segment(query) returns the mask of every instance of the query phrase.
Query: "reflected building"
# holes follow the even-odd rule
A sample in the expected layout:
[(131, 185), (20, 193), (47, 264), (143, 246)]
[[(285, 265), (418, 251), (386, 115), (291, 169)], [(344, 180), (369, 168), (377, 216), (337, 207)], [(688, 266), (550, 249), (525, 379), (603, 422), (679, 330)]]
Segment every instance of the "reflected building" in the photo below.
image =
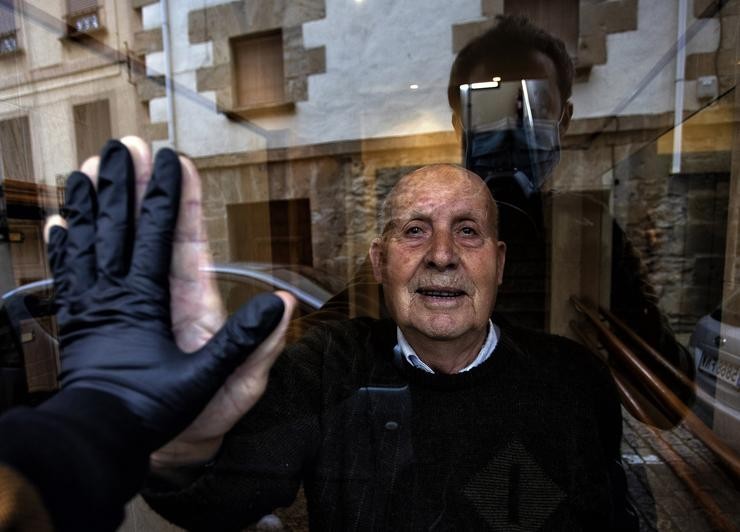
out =
[(58, 209), (60, 192), (66, 175), (88, 157), (96, 154), (105, 138), (145, 132), (147, 110), (137, 95), (135, 64), (136, 56), (132, 47), (135, 32), (140, 28), (140, 12), (112, 0), (63, 0), (52, 2), (13, 0), (3, 0), (0, 4), (0, 156), (2, 160), (2, 183), (7, 203), (8, 235), (12, 264), (3, 263), (3, 269), (12, 274), (7, 281), (20, 284), (48, 276), (41, 230), (44, 217)]
[[(204, 176), (209, 235), (217, 259), (294, 262), (311, 265), (349, 280), (377, 230), (375, 213), (378, 202), (398, 178), (412, 168), (436, 162), (460, 162), (460, 147), (450, 124), (450, 111), (445, 99), (448, 71), (457, 51), (494, 23), (497, 14), (523, 14), (562, 39), (575, 62), (577, 75), (572, 99), (576, 112), (563, 144), (562, 161), (549, 185), (555, 192), (547, 238), (550, 251), (545, 284), (510, 294), (519, 304), (545, 308), (542, 326), (567, 335), (574, 312), (568, 298), (575, 293), (610, 306), (611, 216), (615, 217), (643, 258), (646, 272), (675, 331), (687, 336), (698, 319), (716, 306), (724, 288), (735, 284), (732, 274), (724, 278), (729, 189), (735, 77), (735, 37), (732, 8), (711, 2), (694, 1), (681, 18), (673, 2), (597, 1), (525, 2), (481, 1), (457, 2), (454, 11), (444, 2), (397, 6), (386, 2), (313, 0), (309, 2), (180, 2), (163, 11), (160, 3), (142, 2), (143, 31), (136, 35), (155, 89), (146, 91), (153, 137), (192, 156)], [(172, 91), (156, 78), (170, 68), (172, 73)], [(169, 40), (162, 37), (163, 28), (169, 28)]]
[[(738, 139), (738, 0), (455, 0), (301, 0), (129, 0), (0, 0), (0, 152), (5, 210), (0, 212), (0, 289), (48, 276), (40, 234), (43, 216), (57, 210), (63, 179), (108, 138), (137, 133), (158, 147), (169, 145), (191, 157), (202, 175), (207, 234), (216, 260), (285, 263), (311, 266), (345, 282), (352, 278), (377, 232), (377, 206), (400, 177), (422, 165), (463, 161), (446, 96), (450, 67), (459, 50), (493, 25), (498, 14), (523, 15), (563, 40), (577, 70), (572, 99), (575, 113), (562, 143), (561, 161), (546, 187), (550, 199), (544, 212), (546, 253), (540, 268), (522, 283), (505, 279), (500, 303), (525, 321), (554, 333), (575, 337), (571, 323), (582, 319), (572, 303), (572, 296), (609, 309), (620, 296), (613, 288), (614, 260), (623, 235), (639, 259), (639, 276), (652, 286), (660, 310), (685, 346), (699, 321), (724, 301), (740, 303), (736, 293), (740, 279), (740, 209)], [(723, 415), (711, 420), (718, 434), (740, 449), (739, 435)], [(737, 367), (737, 355), (719, 351), (717, 362), (704, 368)], [(737, 402), (738, 386), (717, 390), (717, 399)], [(366, 313), (367, 294), (350, 293), (350, 304), (362, 301)], [(731, 331), (724, 327), (716, 336), (717, 348)], [(691, 346), (697, 370), (704, 354)], [(623, 233), (614, 233), (614, 219)]]

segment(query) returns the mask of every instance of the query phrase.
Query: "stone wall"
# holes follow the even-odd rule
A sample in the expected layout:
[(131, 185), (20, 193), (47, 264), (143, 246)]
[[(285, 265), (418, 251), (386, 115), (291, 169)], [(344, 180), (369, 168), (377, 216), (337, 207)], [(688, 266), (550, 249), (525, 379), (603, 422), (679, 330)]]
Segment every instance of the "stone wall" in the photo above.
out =
[(216, 261), (229, 261), (229, 238), (240, 238), (228, 233), (226, 206), (232, 204), (283, 199), (308, 198), (311, 208), (311, 226), (314, 267), (347, 281), (365, 257), (371, 240), (378, 232), (376, 211), (379, 202), (402, 175), (422, 165), (459, 160), (459, 149), (452, 134), (434, 134), (408, 138), (404, 137), (361, 142), (333, 143), (302, 148), (273, 150), (259, 155), (251, 154), (196, 159), (203, 181), (205, 214), (208, 234)]
[[(603, 213), (613, 215), (643, 259), (646, 277), (656, 290), (661, 306), (677, 332), (690, 332), (698, 319), (720, 302), (728, 200), (729, 152), (688, 152), (684, 157), (682, 174), (670, 175), (671, 155), (662, 152), (660, 139), (670, 127), (669, 115), (648, 125), (637, 116), (612, 125), (585, 121), (574, 121), (572, 135), (565, 138), (562, 161), (550, 185), (558, 192), (575, 192), (611, 196), (611, 205), (604, 204)], [(346, 281), (365, 257), (370, 241), (379, 231), (376, 208), (401, 176), (425, 164), (460, 161), (459, 149), (453, 134), (433, 134), (268, 150), (267, 152), (196, 159), (204, 178), (205, 213), (216, 260), (229, 261), (229, 238), (240, 238), (228, 232), (226, 205), (280, 199), (308, 198), (311, 209), (311, 226), (314, 266)], [(579, 272), (569, 270), (567, 275), (592, 275), (586, 270), (610, 263), (578, 264)], [(560, 283), (564, 280), (551, 279), (550, 283)]]
[(688, 171), (672, 176), (670, 172), (671, 156), (658, 154), (655, 144), (651, 144), (617, 166), (614, 194), (615, 216), (642, 257), (648, 279), (658, 294), (660, 308), (666, 313), (676, 333), (690, 333), (700, 317), (708, 313), (719, 304), (721, 299), (729, 191), (729, 165), (726, 171), (713, 171), (709, 165), (701, 163), (702, 153), (694, 156), (698, 163)]

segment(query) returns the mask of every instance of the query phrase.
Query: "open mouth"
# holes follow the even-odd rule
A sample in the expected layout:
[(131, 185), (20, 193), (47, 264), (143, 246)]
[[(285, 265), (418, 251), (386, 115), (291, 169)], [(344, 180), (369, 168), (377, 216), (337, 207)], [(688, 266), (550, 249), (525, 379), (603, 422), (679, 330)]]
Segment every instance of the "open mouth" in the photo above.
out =
[(415, 291), (419, 294), (427, 297), (442, 298), (454, 298), (459, 297), (465, 294), (465, 292), (461, 290), (446, 288), (420, 288)]

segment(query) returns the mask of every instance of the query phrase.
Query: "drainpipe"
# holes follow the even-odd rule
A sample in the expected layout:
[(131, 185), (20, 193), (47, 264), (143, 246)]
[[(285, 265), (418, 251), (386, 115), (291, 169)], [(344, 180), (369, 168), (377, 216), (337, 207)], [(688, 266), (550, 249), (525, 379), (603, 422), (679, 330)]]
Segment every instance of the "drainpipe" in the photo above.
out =
[(168, 0), (160, 0), (162, 27), (163, 53), (165, 66), (165, 84), (167, 111), (168, 137), (168, 144), (172, 149), (177, 150), (177, 143), (175, 121), (175, 108), (173, 84), (172, 72), (171, 49), (169, 15), (169, 5)]
[(671, 172), (673, 175), (680, 173), (681, 169), (682, 131), (684, 100), (685, 78), (686, 48), (687, 6), (687, 0), (678, 0), (677, 43), (676, 60), (674, 118), (673, 141), (673, 154)]

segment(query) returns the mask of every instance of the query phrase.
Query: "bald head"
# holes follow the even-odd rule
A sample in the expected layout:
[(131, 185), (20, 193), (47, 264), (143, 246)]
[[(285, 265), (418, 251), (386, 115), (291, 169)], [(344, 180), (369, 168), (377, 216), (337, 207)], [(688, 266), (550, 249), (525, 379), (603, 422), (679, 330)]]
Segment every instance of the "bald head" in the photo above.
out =
[(380, 225), (383, 236), (387, 234), (397, 220), (397, 213), (407, 209), (422, 196), (422, 192), (438, 192), (442, 194), (450, 192), (456, 195), (471, 195), (483, 198), (487, 212), (488, 224), (492, 234), (496, 237), (498, 228), (498, 210), (494, 199), (489, 189), (477, 174), (459, 166), (450, 164), (435, 164), (420, 168), (406, 175), (399, 180), (389, 193), (382, 204)]
[(457, 166), (440, 164), (425, 167), (403, 177), (389, 194), (384, 205), (385, 222), (382, 236), (374, 240), (369, 249), (375, 280), (382, 284), (387, 310), (420, 358), (436, 370), (452, 373), (470, 363), (482, 346), (488, 330), (488, 321), (495, 304), (498, 287), (502, 283), (506, 246), (496, 236), (497, 211), (495, 203), (486, 185), (477, 175)]

